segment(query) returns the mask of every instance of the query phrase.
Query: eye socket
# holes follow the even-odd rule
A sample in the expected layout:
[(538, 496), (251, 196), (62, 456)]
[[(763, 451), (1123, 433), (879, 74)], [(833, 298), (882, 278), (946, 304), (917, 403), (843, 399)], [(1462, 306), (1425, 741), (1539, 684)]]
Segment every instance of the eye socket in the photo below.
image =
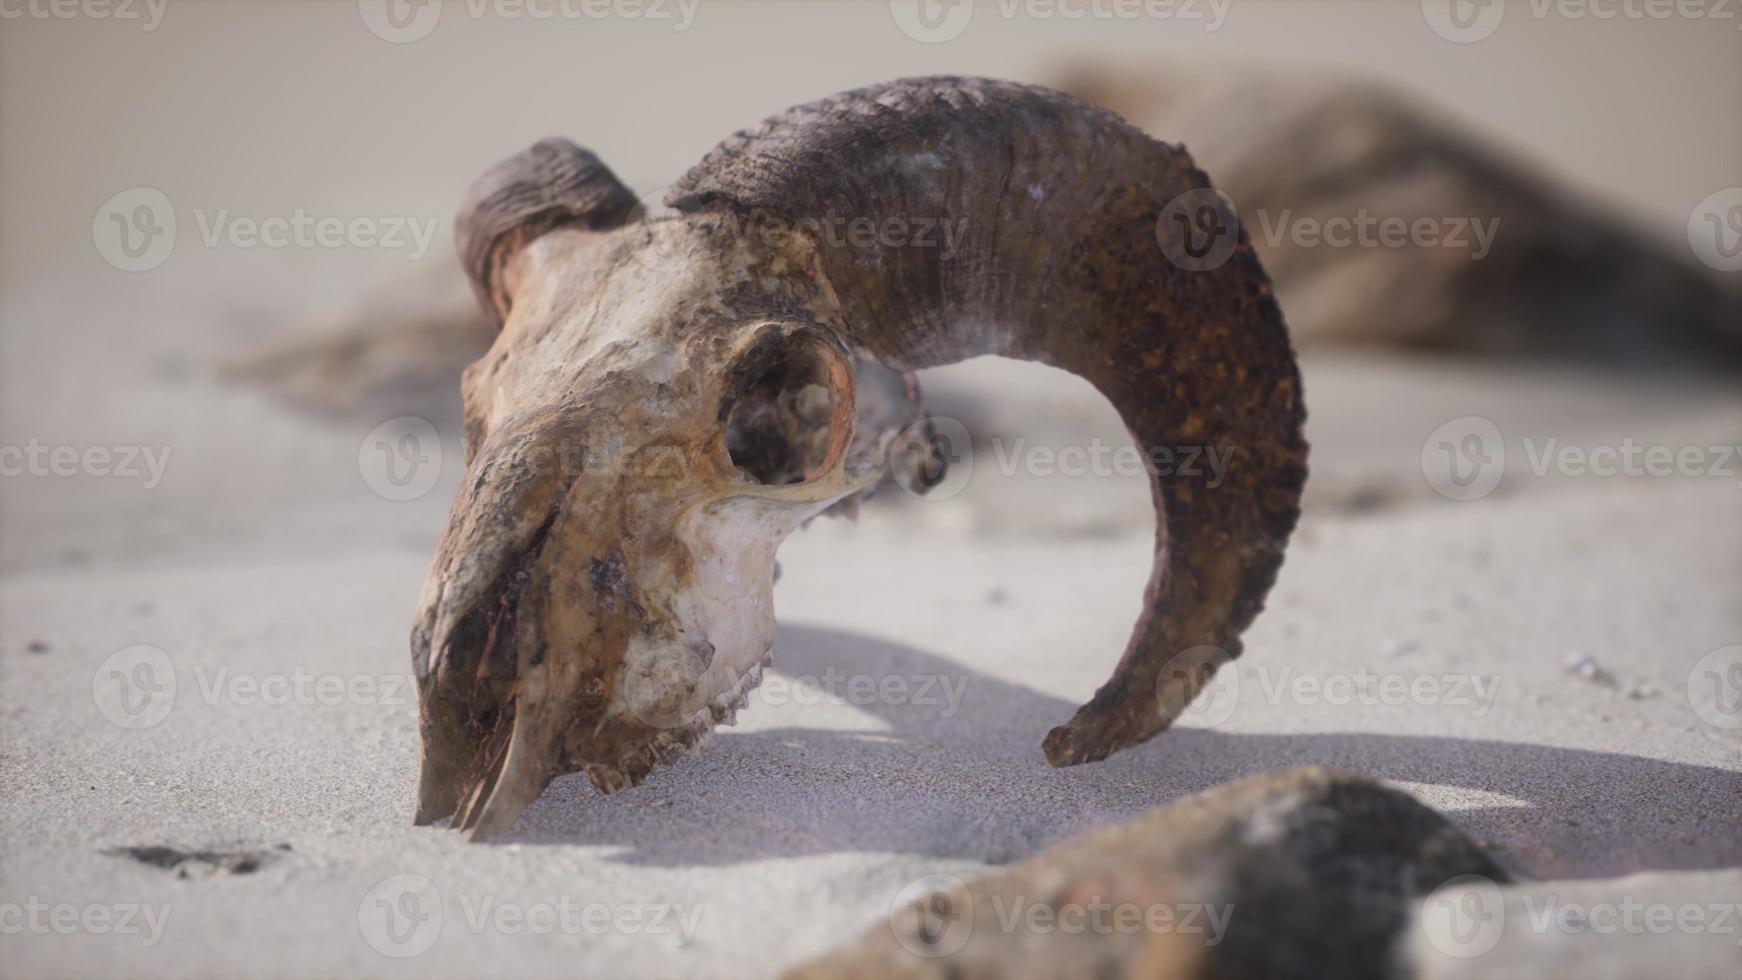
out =
[(734, 466), (757, 484), (775, 486), (801, 483), (818, 475), (828, 462), (832, 440), (835, 395), (830, 384), (829, 360), (816, 342), (772, 331), (745, 351), (733, 367), (722, 408), (727, 450)]

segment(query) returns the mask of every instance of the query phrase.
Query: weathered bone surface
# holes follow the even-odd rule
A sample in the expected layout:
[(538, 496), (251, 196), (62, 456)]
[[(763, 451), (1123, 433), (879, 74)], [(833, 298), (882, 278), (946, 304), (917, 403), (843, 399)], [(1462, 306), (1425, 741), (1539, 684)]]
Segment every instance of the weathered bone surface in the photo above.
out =
[[(1164, 256), (1154, 230), (1166, 203), (1209, 182), (1181, 149), (1152, 139), (1110, 114), (1046, 89), (975, 79), (901, 80), (798, 107), (725, 141), (670, 192), (670, 215), (648, 216), (592, 153), (550, 140), (486, 173), (457, 220), (458, 249), (500, 335), (462, 380), (469, 467), (426, 585), (411, 640), (424, 717), (419, 821), (447, 818), (483, 837), (508, 827), (556, 774), (580, 770), (606, 792), (635, 782), (730, 717), (767, 662), (774, 632), (770, 585), (776, 546), (808, 518), (870, 490), (892, 464), (891, 442), (920, 415), (908, 371), (988, 353), (1041, 361), (1085, 376), (1109, 398), (1143, 446), (1206, 447), (1233, 460), (1214, 490), (1178, 474), (1151, 477), (1157, 509), (1156, 560), (1137, 627), (1112, 679), (1044, 744), (1053, 765), (1093, 761), (1162, 732), (1203, 678), (1168, 666), (1181, 652), (1214, 647), (1234, 657), (1279, 568), (1306, 474), (1300, 382), (1280, 312), (1248, 243), (1218, 268), (1189, 272)], [(943, 223), (956, 232), (952, 244), (911, 230)]]
[(1413, 902), (1449, 880), (1472, 874), (1503, 883), (1508, 877), (1481, 848), (1438, 814), (1402, 792), (1353, 775), (1314, 768), (1260, 774), (1177, 801), (1101, 833), (1071, 840), (1017, 866), (965, 884), (940, 878), (922, 879), (892, 898), (888, 921), (875, 924), (861, 939), (788, 973), (789, 980), (845, 980), (849, 978), (1043, 978), (1067, 976), (1152, 978), (1377, 977), (1398, 975), (1397, 947), (1412, 924)]

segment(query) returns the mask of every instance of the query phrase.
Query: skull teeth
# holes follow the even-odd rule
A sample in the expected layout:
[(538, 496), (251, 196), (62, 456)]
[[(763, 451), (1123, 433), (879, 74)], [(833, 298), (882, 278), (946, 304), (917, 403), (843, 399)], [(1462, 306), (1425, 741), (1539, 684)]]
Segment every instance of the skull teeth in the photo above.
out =
[(749, 694), (759, 683), (772, 658), (771, 650), (742, 676), (737, 684), (675, 726), (660, 732), (650, 743), (631, 750), (610, 763), (590, 764), (585, 770), (589, 779), (601, 792), (610, 793), (628, 787), (639, 785), (656, 766), (671, 763), (699, 748), (717, 725), (733, 723), (738, 711), (747, 704)]

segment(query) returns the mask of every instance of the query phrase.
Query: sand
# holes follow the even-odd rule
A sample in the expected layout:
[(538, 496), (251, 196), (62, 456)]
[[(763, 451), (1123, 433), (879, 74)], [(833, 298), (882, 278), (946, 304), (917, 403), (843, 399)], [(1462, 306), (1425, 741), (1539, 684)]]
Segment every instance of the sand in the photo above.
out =
[[(242, 14), (239, 5), (179, 6), (146, 42), (105, 25), (8, 22), (0, 65), (0, 212), (7, 214), (0, 313), (0, 446), (145, 447), (172, 453), (157, 485), (132, 477), (7, 476), (0, 485), (0, 972), (12, 977), (766, 976), (878, 923), (901, 887), (928, 873), (965, 877), (1245, 773), (1319, 762), (1394, 781), (1441, 809), (1523, 875), (1572, 879), (1741, 866), (1742, 739), (1689, 701), (1689, 675), (1708, 652), (1742, 641), (1742, 517), (1735, 465), (1728, 476), (1533, 476), (1525, 444), (1719, 446), (1742, 443), (1742, 406), (1724, 381), (1366, 355), (1311, 355), (1304, 365), (1313, 454), (1307, 513), (1267, 609), (1250, 631), (1234, 697), (1150, 743), (1092, 767), (1048, 769), (1038, 746), (1111, 672), (1137, 610), (1153, 532), (1144, 487), (1136, 477), (1003, 475), (996, 447), (979, 454), (968, 489), (946, 501), (911, 501), (894, 489), (854, 524), (822, 519), (783, 548), (774, 672), (743, 714), (696, 755), (608, 799), (579, 777), (560, 778), (503, 842), (479, 846), (446, 829), (411, 826), (418, 742), (405, 639), (412, 609), (460, 473), (460, 442), (447, 430), (439, 479), (419, 500), (383, 500), (363, 480), (358, 452), (378, 418), (321, 421), (217, 376), (217, 365), (335, 315), (408, 267), (399, 255), (186, 248), (149, 276), (104, 267), (89, 244), (91, 213), (112, 192), (142, 183), (165, 187), (192, 228), (192, 208), (446, 216), (473, 172), (536, 137), (566, 130), (596, 146), (640, 188), (653, 189), (727, 132), (791, 101), (892, 75), (948, 69), (1037, 78), (1054, 45), (1046, 30), (990, 21), (959, 48), (890, 41), (881, 3), (824, 25), (865, 45), (792, 47), (766, 12), (718, 13), (668, 54), (721, 71), (718, 87), (674, 77), (603, 90), (592, 72), (651, 62), (654, 39), (634, 23), (525, 39), (529, 25), (454, 21), (421, 45), (384, 46), (337, 3)], [(1586, 46), (1704, 73), (1643, 72), (1721, 109), (1734, 60), (1685, 56), (1666, 26), (1643, 47), (1612, 48), (1607, 26), (1517, 23), (1485, 49), (1539, 74), (1537, 88), (1483, 70), (1423, 31), (1412, 8), (1377, 30), (1406, 44), (1330, 29), (1320, 60), (1352, 59), (1492, 112), (1488, 128), (1566, 158), (1577, 182), (1606, 191), (1670, 238), (1735, 155), (1681, 153), (1660, 181), (1633, 177), (1703, 125), (1656, 110), (1681, 98), (1618, 76)], [(979, 432), (1061, 449), (1120, 438), (1109, 408), (1079, 383), (1043, 369), (981, 361), (925, 379), (935, 407)], [(1506, 478), (1482, 500), (1448, 501), (1423, 478), (1422, 446), (1440, 425), (1470, 414), (1493, 419), (1508, 439)], [(165, 869), (112, 848), (259, 851), (248, 873)], [(1226, 48), (1300, 54), (1300, 24), (1284, 13), (1230, 24)], [(151, 726), (132, 730), (120, 693), (145, 645), (163, 651)], [(1649, 134), (1618, 148), (1603, 125), (1636, 101)], [(527, 73), (512, 100), (475, 81)], [(1420, 681), (1430, 695), (1389, 704), (1383, 691)]]
[[(13, 975), (562, 975), (756, 976), (823, 951), (877, 920), (904, 883), (930, 873), (965, 876), (1249, 772), (1317, 762), (1403, 783), (1529, 876), (1585, 877), (1742, 864), (1735, 822), (1742, 741), (1704, 722), (1686, 698), (1691, 666), (1742, 633), (1742, 524), (1734, 478), (1517, 478), (1483, 501), (1449, 502), (1427, 490), (1324, 499), (1304, 523), (1268, 609), (1252, 629), (1228, 717), (1213, 712), (1101, 765), (1048, 769), (1038, 742), (1107, 676), (1137, 607), (1149, 537), (1141, 484), (1119, 478), (1003, 477), (997, 452), (981, 453), (966, 491), (945, 502), (897, 498), (867, 509), (858, 524), (821, 520), (783, 548), (775, 672), (742, 715), (695, 756), (607, 799), (578, 776), (559, 779), (503, 843), (473, 846), (451, 831), (410, 826), (417, 740), (404, 643), (406, 625), (457, 471), (414, 503), (373, 500), (357, 475), (351, 435), (288, 421), (310, 445), (294, 467), (330, 478), (335, 491), (289, 503), (207, 502), (185, 520), (207, 531), (165, 542), (146, 524), (53, 507), (8, 511), (9, 564), (0, 601), (5, 753), (0, 887), (7, 902), (162, 908), (161, 936), (21, 931), (4, 937)], [(1723, 392), (1530, 370), (1486, 371), (1487, 392), (1404, 361), (1308, 359), (1317, 481), (1422, 487), (1419, 433), (1475, 397), (1507, 432), (1537, 432), (1588, 445), (1704, 424), (1717, 434), (1742, 428)], [(1027, 402), (1000, 417), (1049, 416), (1030, 438), (1089, 445), (1112, 421), (1072, 380), (1042, 369), (979, 361), (931, 382), (942, 399), (1000, 414), (986, 395), (1000, 377)], [(175, 697), (163, 721), (137, 732), (110, 723), (93, 697), (93, 676), (113, 653), (138, 643), (162, 648), (175, 670)], [(439, 896), (440, 932), (421, 955), (393, 959), (371, 945), (371, 888), (398, 875), (420, 875)], [(104, 850), (138, 845), (278, 850), (253, 874), (185, 877)], [(579, 911), (565, 927), (564, 903), (699, 914), (693, 931), (593, 931)], [(220, 415), (282, 412), (253, 392), (188, 386)], [(1439, 685), (1427, 700), (1386, 704), (1380, 677)], [(1649, 403), (1658, 423), (1568, 422)], [(1588, 655), (1604, 673), (1595, 681), (1566, 668), (1568, 655)], [(517, 931), (519, 909), (555, 932)]]

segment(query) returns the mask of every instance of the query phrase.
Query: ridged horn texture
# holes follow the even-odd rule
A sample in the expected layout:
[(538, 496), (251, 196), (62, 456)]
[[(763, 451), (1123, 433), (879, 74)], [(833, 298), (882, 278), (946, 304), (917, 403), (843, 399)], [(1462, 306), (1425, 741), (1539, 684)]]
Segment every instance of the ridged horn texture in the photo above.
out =
[(1117, 117), (1051, 90), (987, 80), (943, 77), (903, 80), (861, 89), (788, 110), (723, 142), (671, 190), (667, 203), (691, 215), (725, 212), (740, 220), (776, 215), (798, 227), (839, 228), (854, 220), (946, 223), (959, 232), (954, 248), (924, 248), (883, 235), (817, 235), (820, 264), (856, 346), (888, 366), (907, 371), (991, 353), (1047, 363), (1087, 378), (1111, 401), (1144, 450), (1210, 451), (1230, 459), (1223, 480), (1212, 487), (1204, 474), (1151, 471), (1157, 518), (1156, 559), (1135, 630), (1113, 676), (1068, 723), (1049, 732), (1044, 749), (1054, 766), (1094, 761), (1164, 731), (1204, 680), (1202, 669), (1240, 654), (1240, 634), (1261, 609), (1297, 520), (1306, 467), (1301, 384), (1281, 313), (1244, 233), (1226, 263), (1196, 272), (1173, 263), (1158, 244), (1157, 224), (1171, 200), (1210, 183), (1182, 148), (1152, 139)]
[(594, 154), (564, 139), (547, 139), (489, 169), (473, 183), (455, 219), (456, 251), (482, 306), (498, 330), (507, 317), (512, 297), (501, 276), (506, 263), (521, 247), (557, 227), (574, 226), (600, 231), (618, 227), (637, 216), (638, 199)]

